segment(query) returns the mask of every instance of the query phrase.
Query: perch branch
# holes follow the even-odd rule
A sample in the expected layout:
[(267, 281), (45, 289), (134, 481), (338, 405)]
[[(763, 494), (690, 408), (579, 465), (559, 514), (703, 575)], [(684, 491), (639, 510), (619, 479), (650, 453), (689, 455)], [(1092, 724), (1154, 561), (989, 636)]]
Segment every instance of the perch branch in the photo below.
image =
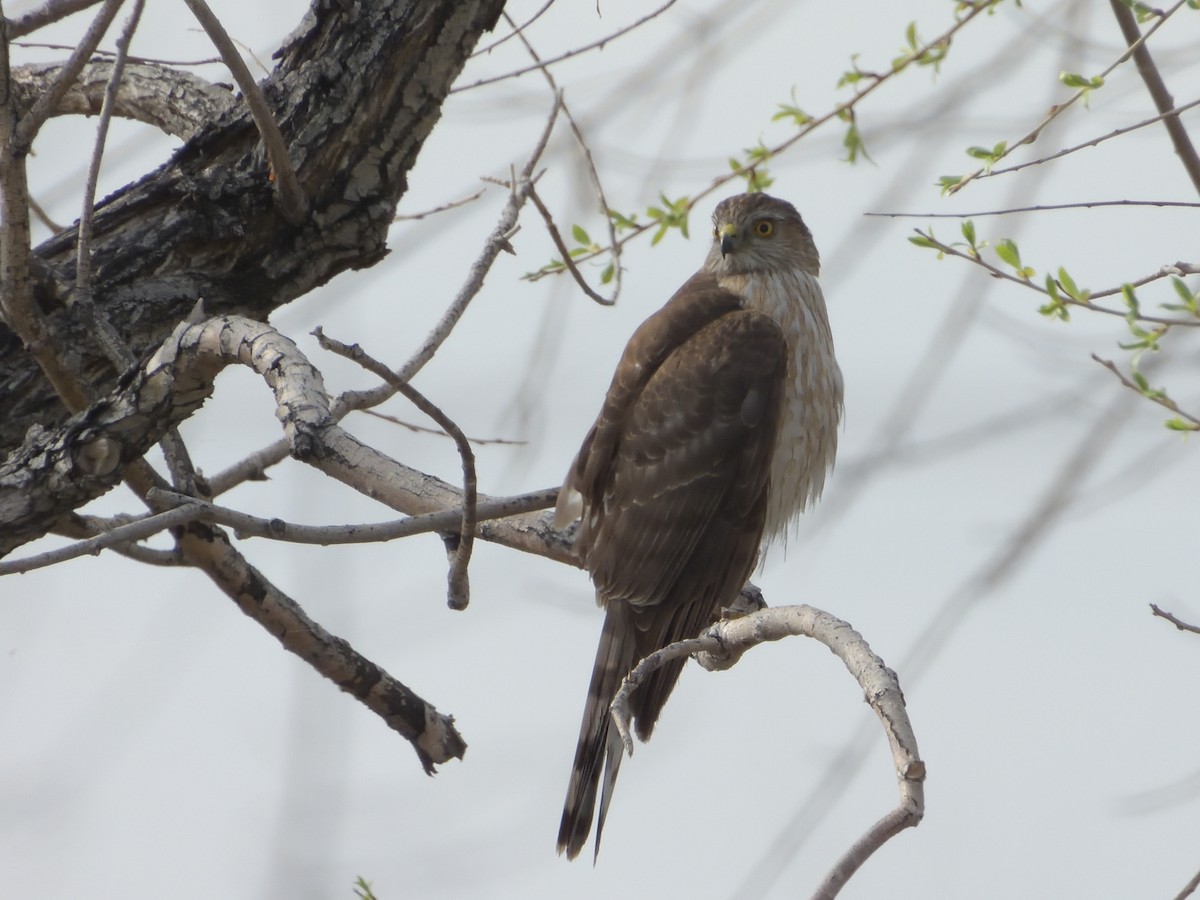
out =
[(671, 645), (643, 659), (626, 678), (611, 705), (612, 717), (628, 753), (633, 751), (629, 732), (630, 696), (651, 672), (672, 660), (694, 655), (702, 667), (712, 670), (728, 669), (752, 646), (799, 634), (819, 640), (838, 656), (862, 688), (866, 699), (881, 721), (892, 752), (899, 784), (900, 804), (877, 822), (840, 858), (813, 896), (825, 900), (836, 896), (849, 879), (882, 844), (905, 828), (915, 827), (923, 818), (925, 765), (919, 756), (917, 744), (897, 677), (847, 623), (809, 605), (766, 609), (735, 619), (717, 622), (699, 637)]

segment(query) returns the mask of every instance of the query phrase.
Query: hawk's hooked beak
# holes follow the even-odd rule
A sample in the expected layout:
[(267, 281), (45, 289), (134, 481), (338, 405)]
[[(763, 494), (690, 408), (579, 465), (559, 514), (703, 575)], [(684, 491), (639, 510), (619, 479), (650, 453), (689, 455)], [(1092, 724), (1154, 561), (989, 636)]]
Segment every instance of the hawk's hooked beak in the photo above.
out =
[(718, 232), (721, 254), (723, 258), (735, 250), (737, 228), (734, 224), (730, 223), (724, 225), (719, 228)]

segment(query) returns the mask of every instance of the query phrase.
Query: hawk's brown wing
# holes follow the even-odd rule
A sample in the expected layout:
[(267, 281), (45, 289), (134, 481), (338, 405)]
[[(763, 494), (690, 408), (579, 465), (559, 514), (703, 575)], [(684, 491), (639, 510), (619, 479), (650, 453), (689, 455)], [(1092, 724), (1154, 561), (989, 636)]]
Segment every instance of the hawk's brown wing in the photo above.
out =
[[(706, 275), (697, 275), (639, 329), (627, 346), (600, 414), (571, 469), (565, 486), (582, 494), (582, 525), (575, 545), (607, 607), (559, 835), (559, 850), (574, 858), (589, 833), (603, 759), (607, 759), (596, 846), (620, 760), (620, 744), (609, 737), (608, 705), (632, 663), (665, 645), (697, 634), (722, 604), (731, 602), (752, 570), (763, 531), (771, 456), (776, 438), (786, 361), (786, 342), (778, 326), (767, 316), (741, 309), (738, 299)], [(638, 737), (646, 739), (683, 666), (681, 661), (658, 670), (639, 690), (632, 701)]]
[[(753, 568), (763, 531), (771, 457), (776, 439), (783, 380), (786, 372), (786, 343), (777, 324), (765, 315), (740, 309), (721, 315), (678, 343), (631, 401), (596, 496), (584, 496), (585, 513), (577, 545), (603, 603), (628, 602), (637, 631), (636, 658), (697, 633), (723, 604), (731, 603)], [(682, 665), (664, 667), (641, 688), (634, 704), (638, 734), (646, 739)]]

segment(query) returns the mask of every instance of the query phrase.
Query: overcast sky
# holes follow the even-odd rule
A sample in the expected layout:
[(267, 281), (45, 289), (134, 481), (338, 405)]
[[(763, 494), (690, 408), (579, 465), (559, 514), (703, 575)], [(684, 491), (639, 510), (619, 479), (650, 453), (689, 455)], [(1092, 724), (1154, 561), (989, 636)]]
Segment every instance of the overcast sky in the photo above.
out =
[[(940, 199), (936, 179), (972, 168), (966, 147), (1019, 139), (1067, 95), (1059, 71), (1101, 72), (1124, 48), (1106, 3), (1008, 3), (958, 36), (938, 78), (923, 68), (884, 86), (858, 110), (870, 160), (847, 165), (835, 122), (772, 164), (773, 192), (798, 206), (816, 237), (847, 401), (839, 461), (822, 501), (757, 577), (770, 604), (811, 603), (850, 621), (900, 676), (928, 772), (926, 821), (892, 841), (852, 879), (843, 897), (1174, 897), (1200, 865), (1199, 640), (1150, 615), (1150, 602), (1198, 622), (1195, 443), (1165, 430), (1166, 411), (1126, 391), (1090, 354), (1128, 363), (1122, 319), (1076, 313), (1068, 325), (1042, 318), (1035, 294), (907, 242), (913, 226), (958, 239), (955, 220), (865, 218), (865, 212), (962, 212), (1095, 199), (1197, 199), (1160, 126)], [(247, 556), (323, 624), (451, 715), (470, 746), (465, 758), (427, 779), (405, 741), (282, 649), (195, 572), (148, 569), (109, 553), (0, 582), (0, 894), (6, 897), (349, 898), (360, 874), (383, 900), (432, 897), (792, 897), (808, 895), (834, 859), (898, 799), (889, 753), (855, 683), (822, 646), (799, 639), (756, 649), (728, 674), (688, 667), (652, 739), (623, 764), (598, 866), (556, 858), (554, 841), (601, 619), (583, 572), (497, 547), (477, 548), (469, 611), (447, 610), (441, 542), (429, 535), (381, 546), (318, 548), (245, 541)], [(914, 17), (925, 39), (950, 26), (952, 3), (679, 2), (642, 29), (553, 69), (589, 142), (613, 208), (642, 215), (658, 194), (695, 195), (747, 147), (786, 139), (792, 126), (770, 118), (791, 97), (817, 115), (848, 95), (834, 86), (855, 52), (863, 70), (886, 71)], [(598, 307), (565, 279), (520, 280), (554, 254), (533, 209), (448, 344), (416, 383), (472, 436), (522, 442), (478, 446), (480, 490), (501, 495), (557, 485), (597, 409), (625, 339), (702, 261), (709, 213), (728, 186), (698, 205), (690, 240), (634, 241), (625, 251), (625, 290), (616, 308)], [(506, 199), (494, 185), (480, 199), (450, 213), (394, 226), (388, 258), (372, 270), (344, 275), (272, 317), (324, 372), (331, 392), (371, 384), (367, 375), (321, 352), (307, 333), (315, 326), (399, 365), (452, 298)], [(1015, 238), (1037, 278), (1064, 265), (1079, 284), (1100, 291), (1197, 255), (1198, 211), (1115, 208), (974, 219), (981, 239)], [(550, 90), (538, 73), (453, 95), (413, 174), (400, 211), (414, 213), (466, 195), (523, 163), (550, 110)], [(222, 374), (215, 399), (183, 429), (197, 464), (210, 474), (279, 437), (268, 388), (245, 371)], [(254, 513), (317, 524), (388, 520), (395, 513), (291, 461), (221, 500)], [(1155, 114), (1136, 72), (1126, 66), (1013, 159), (1033, 159)], [(58, 221), (73, 221), (92, 120), (59, 121), (34, 149), (34, 193)], [(645, 13), (646, 3), (557, 3), (528, 33), (544, 58), (602, 37)], [(572, 137), (559, 123), (539, 190), (562, 223), (604, 232)], [(356, 435), (405, 463), (455, 481), (460, 467), (450, 442), (359, 415), (346, 423)], [(1179, 104), (1196, 99), (1200, 14), (1184, 9), (1150, 45)], [(184, 60), (214, 55), (177, 3), (151, 3), (133, 52)], [(266, 61), (306, 6), (214, 2), (228, 29)], [(117, 128), (103, 181), (111, 191), (160, 163), (174, 145), (137, 126)], [(1195, 339), (1172, 332), (1152, 378), (1192, 411), (1200, 409)], [(461, 85), (526, 64), (513, 41), (467, 66)], [(91, 511), (137, 511), (128, 495), (115, 490)], [(1164, 281), (1139, 293), (1147, 308), (1176, 298)], [(66, 42), (87, 23), (70, 21), (52, 35)], [(420, 422), (398, 399), (383, 411)], [(542, 4), (522, 1), (512, 11), (522, 21)]]

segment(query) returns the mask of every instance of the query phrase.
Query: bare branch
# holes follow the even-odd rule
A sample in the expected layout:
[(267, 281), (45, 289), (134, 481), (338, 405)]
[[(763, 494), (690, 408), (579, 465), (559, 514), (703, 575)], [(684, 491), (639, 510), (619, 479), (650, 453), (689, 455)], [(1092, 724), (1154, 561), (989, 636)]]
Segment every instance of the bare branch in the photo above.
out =
[[(396, 425), (416, 434), (425, 434), (443, 438), (448, 437), (443, 430), (419, 425), (373, 409), (365, 409), (361, 412), (367, 415)], [(489, 438), (467, 437), (474, 446), (491, 445), (525, 445), (527, 441), (501, 438), (495, 437)]]
[(480, 198), (486, 190), (486, 186), (468, 196), (458, 200), (445, 203), (433, 208), (414, 214), (397, 214), (393, 217), (393, 221), (418, 221), (433, 215), (446, 211), (462, 207)]
[(76, 81), (80, 73), (107, 30), (121, 5), (122, 0), (105, 0), (104, 6), (93, 21), (85, 34), (62, 67), (57, 77), (44, 94), (37, 98), (26, 115), (21, 118), (13, 137), (14, 147), (21, 152), (27, 151), (41, 127), (59, 105), (61, 99)]
[(473, 58), (489, 54), (498, 47), (515, 37), (522, 35), (524, 31), (542, 16), (553, 4), (555, 0), (547, 0), (541, 7), (518, 27), (506, 13), (504, 17), (513, 30), (507, 34), (485, 47), (476, 49), (470, 56)]
[[(365, 445), (336, 425), (321, 376), (292, 342), (267, 325), (231, 315), (196, 324), (182, 323), (164, 345), (139, 369), (127, 375), (118, 390), (56, 430), (32, 429), (21, 446), (0, 464), (0, 556), (46, 531), (46, 509), (75, 508), (107, 491), (162, 435), (165, 429), (190, 416), (212, 392), (212, 380), (224, 366), (235, 363), (249, 366), (260, 374), (276, 394), (277, 413), (292, 455), (392, 508), (413, 515), (462, 506), (462, 492), (447, 483), (406, 466)], [(564, 535), (553, 528), (548, 514), (529, 513), (478, 526), (484, 539), (577, 566)], [(146, 480), (141, 489), (148, 493), (151, 483)]]
[[(113, 102), (113, 114), (152, 125), (166, 133), (185, 140), (235, 105), (229, 90), (211, 84), (200, 77), (156, 64), (138, 64), (128, 63)], [(114, 64), (106, 61), (88, 63), (62, 96), (52, 115), (94, 115), (100, 112)], [(21, 66), (14, 69), (12, 75), (18, 111), (27, 110), (57, 79), (64, 67), (56, 62)]]
[(1174, 625), (1177, 629), (1197, 634), (1200, 634), (1200, 626), (1193, 625), (1183, 621), (1168, 611), (1163, 610), (1155, 604), (1151, 603), (1150, 607), (1153, 615), (1164, 619)]
[(426, 773), (434, 774), (437, 765), (463, 756), (467, 745), (454, 727), (454, 718), (443, 714), (377, 665), (354, 650), (348, 642), (330, 633), (309, 617), (299, 605), (244, 559), (219, 529), (195, 524), (184, 530), (178, 542), (185, 561), (203, 571), (240, 609), (278, 640), (285, 649), (299, 657), (381, 717), (387, 725), (411, 742)]
[(101, 106), (95, 142), (86, 176), (76, 242), (76, 279), (70, 300), (79, 305), (104, 352), (117, 371), (123, 371), (135, 364), (136, 358), (105, 316), (97, 309), (92, 297), (91, 278), (91, 244), (95, 197), (100, 168), (118, 90), (121, 82), (129, 45), (144, 8), (144, 0), (135, 0), (133, 10), (117, 41), (117, 54), (113, 63)]
[(48, 25), (52, 24), (73, 14), (98, 4), (102, 0), (46, 0), (43, 6), (11, 21), (9, 28), (9, 37), (13, 39), (22, 37)]
[[(456, 508), (380, 523), (315, 526), (287, 522), (278, 518), (269, 519), (251, 515), (176, 492), (156, 490), (150, 493), (151, 501), (168, 502), (197, 510), (196, 519), (233, 528), (237, 538), (258, 537), (281, 541), (322, 546), (384, 542), (420, 534), (446, 531), (458, 527), (463, 519), (463, 508)], [(552, 508), (557, 498), (558, 488), (547, 489), (509, 497), (485, 499), (476, 505), (476, 523)]]
[(308, 213), (308, 200), (300, 184), (288, 155), (287, 145), (262, 91), (242, 59), (235, 44), (204, 0), (184, 0), (217, 49), (246, 100), (266, 149), (276, 187), (280, 210), (286, 220), (295, 226), (304, 221)]
[(70, 545), (21, 559), (0, 561), (0, 576), (24, 573), (87, 555), (97, 555), (103, 549), (144, 539), (167, 529), (202, 518), (204, 509), (197, 505), (181, 505), (167, 511), (137, 518), (128, 523)]
[(1184, 887), (1176, 896), (1173, 900), (1185, 900), (1193, 895), (1200, 887), (1200, 872), (1197, 873)]
[(1033, 212), (1054, 211), (1084, 208), (1121, 207), (1200, 208), (1200, 202), (1190, 201), (1155, 200), (1110, 200), (1108, 201), (1084, 201), (1061, 204), (1050, 204), (981, 211), (948, 213), (864, 212), (863, 216), (874, 217), (901, 218), (951, 218), (956, 219), (977, 218)]
[(822, 900), (835, 897), (848, 880), (880, 846), (900, 831), (918, 825), (924, 814), (925, 763), (919, 757), (916, 740), (896, 676), (847, 623), (809, 605), (766, 609), (714, 624), (697, 638), (672, 644), (640, 661), (625, 679), (611, 704), (612, 717), (628, 753), (632, 753), (632, 740), (629, 734), (630, 696), (649, 674), (669, 661), (694, 655), (702, 667), (715, 671), (729, 668), (750, 648), (769, 641), (800, 635), (817, 639), (839, 657), (862, 688), (866, 699), (881, 721), (892, 752), (899, 783), (900, 801), (895, 809), (872, 826), (837, 862), (813, 896)]
[(531, 65), (497, 76), (478, 80), (468, 85), (464, 85), (453, 88), (450, 93), (456, 93), (477, 88), (504, 80), (519, 77), (530, 72), (545, 68), (595, 49), (607, 46), (611, 42), (637, 29), (660, 15), (675, 4), (678, 0), (667, 0), (669, 1), (634, 22), (611, 33), (602, 38), (580, 47), (571, 50), (545, 61), (540, 61)]
[[(588, 296), (603, 305), (614, 305), (620, 294), (622, 279), (620, 262), (621, 244), (617, 238), (615, 226), (608, 201), (588, 144), (578, 124), (565, 101), (565, 92), (560, 89), (549, 68), (543, 67), (542, 73), (561, 108), (582, 153), (587, 171), (598, 201), (599, 212), (606, 224), (609, 237), (608, 250), (612, 258), (610, 265), (614, 278), (612, 295), (607, 300), (591, 289), (584, 281), (570, 253), (565, 247), (548, 211), (535, 193), (532, 198), (547, 225), (552, 239), (562, 255), (563, 262), (570, 270), (576, 281)], [(535, 63), (541, 63), (541, 58), (531, 43), (521, 30), (515, 32)], [(504, 12), (504, 18), (510, 25), (514, 24), (510, 16)]]
[(1106, 141), (1161, 121), (1170, 116), (1175, 116), (1200, 104), (1200, 100), (1195, 100), (1156, 116), (1126, 127), (1116, 129), (1104, 135), (1061, 150), (1047, 156), (1006, 167), (992, 169), (988, 177), (1007, 174), (1055, 160), (1087, 148), (1096, 146)]
[(454, 440), (460, 456), (463, 473), (463, 508), (457, 542), (446, 541), (451, 563), (448, 578), (448, 604), (451, 609), (461, 610), (466, 608), (469, 602), (468, 568), (473, 546), (476, 520), (477, 482), (474, 453), (467, 438), (455, 422), (409, 383), (398, 378), (386, 365), (367, 354), (358, 344), (348, 345), (326, 336), (319, 325), (313, 332), (321, 347), (353, 361), (382, 379), (438, 424)]
[(1132, 10), (1117, 0), (1109, 0), (1112, 10), (1125, 39), (1133, 51), (1133, 59), (1137, 69), (1160, 114), (1173, 146), (1196, 190), (1200, 194), (1200, 157), (1174, 107), (1175, 103), (1159, 71), (1141, 37), (1137, 22)]

